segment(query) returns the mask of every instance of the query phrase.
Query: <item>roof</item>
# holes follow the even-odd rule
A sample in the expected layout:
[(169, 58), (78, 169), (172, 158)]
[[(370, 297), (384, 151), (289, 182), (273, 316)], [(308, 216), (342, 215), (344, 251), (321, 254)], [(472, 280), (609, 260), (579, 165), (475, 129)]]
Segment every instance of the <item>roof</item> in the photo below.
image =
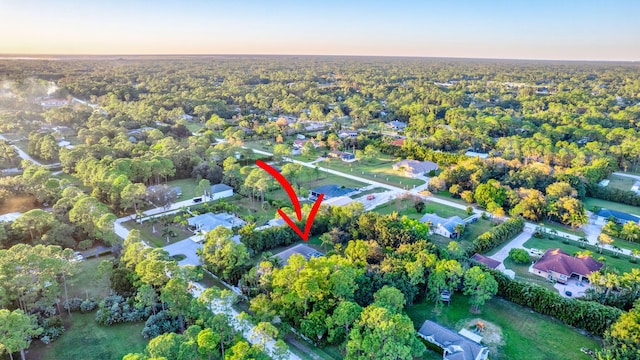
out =
[(636, 223), (640, 222), (640, 217), (635, 216), (633, 215), (618, 211), (603, 208), (599, 210), (596, 214), (601, 217), (605, 218), (614, 217), (621, 220), (636, 222)]
[(400, 121), (395, 120), (387, 123), (387, 127), (388, 126), (396, 128), (405, 128), (407, 125), (407, 123)]
[(473, 260), (479, 263), (481, 263), (492, 269), (496, 269), (500, 264), (500, 262), (491, 258), (485, 256), (477, 253), (470, 258)]
[(393, 165), (394, 168), (398, 168), (403, 167), (409, 169), (414, 173), (426, 173), (430, 171), (438, 169), (438, 165), (430, 161), (426, 161), (408, 160), (403, 160)]
[(400, 138), (391, 142), (390, 144), (394, 146), (398, 146), (400, 147), (404, 145), (405, 140), (406, 139)]
[(429, 221), (435, 226), (440, 226), (444, 228), (451, 233), (454, 233), (455, 229), (455, 226), (460, 225), (467, 225), (459, 216), (455, 216), (448, 218), (444, 218), (440, 217), (436, 214), (426, 214), (421, 217), (419, 221), (425, 223)]
[(302, 244), (299, 244), (294, 246), (275, 255), (276, 256), (282, 259), (284, 263), (287, 263), (289, 258), (293, 255), (296, 254), (302, 255), (307, 261), (312, 257), (319, 257), (325, 255), (318, 251), (306, 245)]
[(590, 256), (571, 256), (560, 249), (548, 249), (543, 256), (533, 265), (533, 268), (539, 270), (547, 272), (552, 271), (568, 276), (574, 273), (580, 275), (585, 276), (595, 271), (599, 271), (602, 267), (603, 263), (596, 261)]
[(12, 222), (16, 220), (21, 214), (20, 212), (10, 212), (12, 213), (8, 213), (0, 215), (0, 222)]
[(457, 333), (450, 329), (427, 319), (418, 332), (419, 335), (429, 341), (436, 344), (447, 351), (447, 354), (442, 357), (446, 360), (474, 360), (483, 352), (487, 353), (488, 349), (484, 346), (462, 335)]
[(319, 194), (324, 194), (326, 198), (344, 196), (354, 191), (354, 189), (349, 188), (333, 184), (321, 186), (315, 189), (311, 190), (312, 193)]
[(235, 226), (239, 226), (244, 224), (244, 221), (238, 219), (234, 214), (224, 213), (214, 214), (210, 212), (209, 213), (201, 214), (187, 219), (188, 224), (195, 227), (200, 230), (205, 231), (210, 231), (214, 229), (219, 226), (223, 226), (230, 229)]
[(481, 153), (472, 151), (468, 151), (464, 154), (467, 156), (472, 157), (477, 157), (483, 159), (485, 159), (489, 157), (489, 154), (487, 153)]
[(216, 184), (211, 186), (211, 192), (212, 194), (219, 193), (230, 190), (233, 190), (233, 188), (225, 184), (221, 184), (223, 183), (219, 184)]

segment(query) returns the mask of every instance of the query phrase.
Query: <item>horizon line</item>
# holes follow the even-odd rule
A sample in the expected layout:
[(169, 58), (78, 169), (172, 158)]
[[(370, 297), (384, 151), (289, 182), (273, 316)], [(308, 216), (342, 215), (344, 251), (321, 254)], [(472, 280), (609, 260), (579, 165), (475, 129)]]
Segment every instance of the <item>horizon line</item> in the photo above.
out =
[(56, 60), (55, 57), (64, 57), (68, 58), (77, 57), (153, 57), (197, 57), (218, 56), (222, 57), (239, 56), (290, 57), (296, 56), (303, 57), (334, 57), (375, 58), (399, 58), (422, 59), (442, 59), (465, 60), (485, 60), (518, 61), (579, 62), (637, 63), (639, 60), (593, 59), (561, 59), (539, 58), (478, 57), (448, 56), (405, 55), (381, 55), (345, 54), (306, 54), (286, 53), (280, 54), (258, 53), (253, 54), (245, 53), (225, 53), (221, 54), (211, 53), (156, 53), (150, 54), (120, 53), (86, 54), (60, 53), (56, 54), (38, 53), (0, 53), (0, 60), (8, 60), (12, 59), (21, 60)]

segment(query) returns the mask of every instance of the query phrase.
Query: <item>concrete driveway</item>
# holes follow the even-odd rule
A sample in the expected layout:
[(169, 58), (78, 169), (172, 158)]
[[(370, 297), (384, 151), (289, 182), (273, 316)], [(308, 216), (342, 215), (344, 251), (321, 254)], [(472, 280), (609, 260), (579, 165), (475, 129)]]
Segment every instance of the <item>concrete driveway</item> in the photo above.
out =
[(532, 235), (532, 233), (529, 229), (525, 228), (524, 231), (508, 243), (503, 246), (498, 252), (493, 255), (489, 256), (490, 258), (501, 262), (497, 269), (500, 270), (504, 270), (505, 268), (503, 263), (505, 259), (509, 256), (509, 251), (514, 248), (520, 248), (524, 249), (523, 245), (526, 241), (530, 239)]
[(182, 255), (186, 256), (186, 258), (178, 262), (178, 265), (184, 266), (185, 265), (191, 265), (196, 266), (200, 265), (200, 260), (197, 254), (197, 249), (203, 248), (203, 244), (195, 242), (191, 237), (186, 239), (166, 246), (162, 248), (167, 251), (171, 256), (178, 255)]

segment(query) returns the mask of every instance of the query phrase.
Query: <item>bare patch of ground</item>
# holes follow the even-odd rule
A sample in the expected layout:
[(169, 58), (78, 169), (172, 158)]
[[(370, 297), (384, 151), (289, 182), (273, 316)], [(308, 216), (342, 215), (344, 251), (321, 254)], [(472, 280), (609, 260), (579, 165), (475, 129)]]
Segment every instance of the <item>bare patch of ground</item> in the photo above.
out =
[[(463, 320), (457, 324), (457, 329), (466, 329), (483, 337), (481, 343), (490, 348), (490, 351), (495, 354), (500, 346), (504, 345), (502, 332), (501, 328), (493, 323), (487, 321), (479, 318)], [(483, 324), (484, 329), (480, 329), (479, 324)]]

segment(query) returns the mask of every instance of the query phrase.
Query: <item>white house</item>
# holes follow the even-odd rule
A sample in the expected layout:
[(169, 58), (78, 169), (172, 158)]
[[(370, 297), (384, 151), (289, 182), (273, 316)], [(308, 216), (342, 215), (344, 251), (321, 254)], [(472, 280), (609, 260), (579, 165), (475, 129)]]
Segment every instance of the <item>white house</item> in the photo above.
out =
[(210, 200), (215, 200), (219, 199), (233, 196), (234, 192), (233, 193), (233, 188), (225, 184), (216, 184), (211, 186), (210, 196)]
[(489, 349), (481, 344), (475, 339), (468, 338), (472, 333), (462, 331), (458, 334), (452, 330), (432, 321), (427, 320), (418, 331), (419, 336), (429, 342), (443, 349), (443, 360), (484, 360), (488, 359)]
[(459, 225), (466, 226), (465, 222), (459, 217), (455, 216), (448, 218), (442, 218), (435, 214), (425, 214), (419, 221), (423, 223), (431, 223), (431, 232), (445, 237), (450, 238), (456, 237), (456, 233), (455, 228)]

